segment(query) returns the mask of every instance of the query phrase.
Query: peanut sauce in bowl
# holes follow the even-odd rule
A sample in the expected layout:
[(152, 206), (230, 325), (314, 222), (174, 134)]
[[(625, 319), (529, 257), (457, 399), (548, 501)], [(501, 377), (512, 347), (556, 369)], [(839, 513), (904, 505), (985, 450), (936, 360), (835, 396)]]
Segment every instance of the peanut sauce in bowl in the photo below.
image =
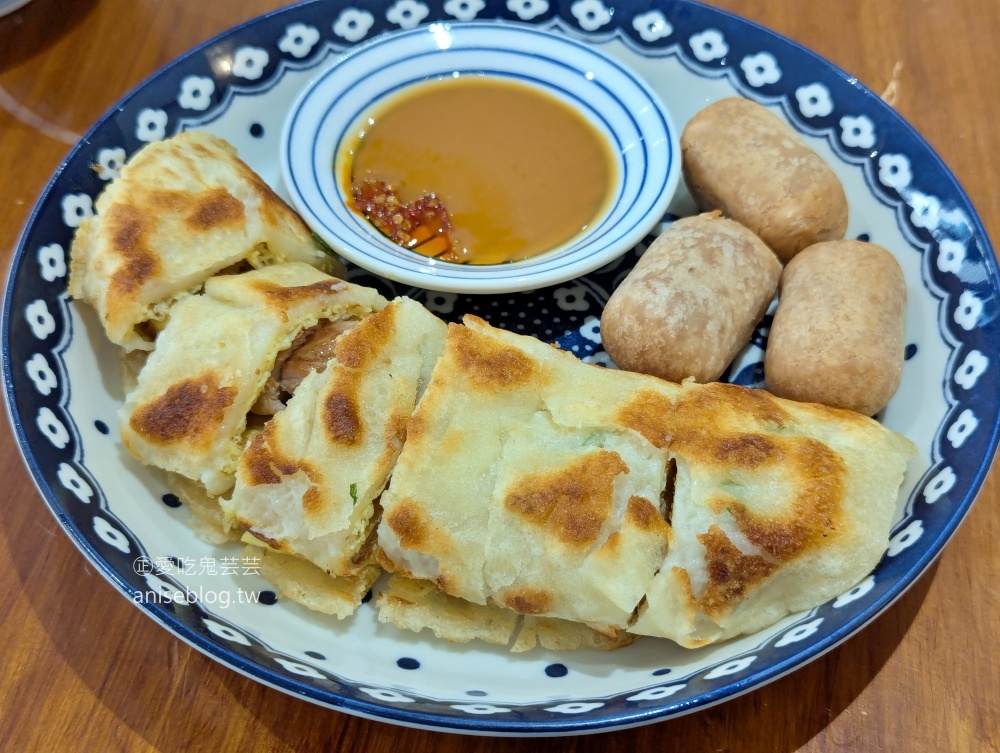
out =
[(353, 138), (346, 142), (340, 179), (356, 210), (394, 242), (427, 256), (455, 263), (488, 264), (522, 261), (560, 246), (583, 232), (607, 212), (618, 175), (608, 138), (571, 107), (545, 92), (514, 81), (475, 75), (441, 79), (411, 87), (364, 117)]
[(282, 136), (281, 172), (293, 204), (317, 236), (339, 254), (376, 275), (429, 290), (469, 293), (497, 293), (533, 289), (579, 277), (613, 261), (638, 243), (662, 220), (680, 180), (679, 133), (654, 89), (619, 59), (569, 37), (516, 24), (456, 22), (393, 32), (344, 53), (307, 85), (289, 111)]

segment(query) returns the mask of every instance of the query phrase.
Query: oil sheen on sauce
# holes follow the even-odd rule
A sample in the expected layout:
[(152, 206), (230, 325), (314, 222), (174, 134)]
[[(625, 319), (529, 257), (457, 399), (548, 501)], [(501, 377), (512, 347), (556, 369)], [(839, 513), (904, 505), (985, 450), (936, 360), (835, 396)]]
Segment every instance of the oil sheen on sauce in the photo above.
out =
[[(371, 114), (349, 142), (340, 178), (348, 198), (363, 182), (387, 184), (402, 204), (436, 204), (447, 210), (443, 229), (439, 221), (433, 232), (447, 237), (417, 250), (446, 261), (476, 264), (493, 264), (523, 260), (558, 247), (587, 229), (606, 210), (615, 178), (616, 162), (605, 137), (571, 107), (539, 90), (515, 82), (470, 75), (419, 84)], [(357, 201), (353, 209), (365, 214)]]

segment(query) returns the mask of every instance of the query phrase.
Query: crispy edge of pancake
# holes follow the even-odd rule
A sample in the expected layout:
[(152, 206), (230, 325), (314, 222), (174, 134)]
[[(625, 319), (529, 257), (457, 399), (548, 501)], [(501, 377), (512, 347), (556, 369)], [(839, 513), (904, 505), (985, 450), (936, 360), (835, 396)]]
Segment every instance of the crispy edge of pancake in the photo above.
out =
[(176, 473), (164, 471), (167, 487), (187, 508), (191, 514), (189, 525), (199, 538), (209, 544), (220, 545), (239, 540), (241, 533), (234, 530), (228, 530), (224, 520), (223, 512), (216, 497), (211, 496), (200, 483)]
[(117, 346), (116, 351), (118, 357), (120, 369), (120, 378), (124, 394), (129, 394), (137, 387), (140, 373), (148, 358), (150, 351), (138, 350), (129, 351)]
[(545, 649), (556, 651), (565, 651), (585, 649), (611, 651), (631, 645), (639, 637), (628, 633), (621, 629), (597, 630), (585, 624), (554, 618), (524, 616), (511, 649), (512, 654), (530, 650), (539, 645)]
[(631, 644), (637, 637), (622, 630), (598, 631), (584, 624), (553, 618), (522, 617), (513, 611), (494, 604), (481, 605), (447, 595), (427, 580), (415, 580), (393, 575), (386, 589), (379, 594), (376, 601), (379, 622), (415, 632), (429, 629), (438, 638), (458, 643), (467, 643), (477, 639), (492, 644), (509, 646), (511, 652), (520, 653), (536, 647), (559, 651), (585, 649), (612, 650)]
[(262, 546), (248, 545), (242, 550), (241, 557), (246, 567), (256, 568), (259, 574), (277, 588), (280, 596), (287, 598), (315, 611), (335, 616), (341, 620), (353, 614), (381, 573), (381, 569), (370, 558), (359, 566), (358, 570), (351, 576), (331, 576), (315, 565), (299, 557), (278, 552)]
[(379, 594), (376, 600), (379, 622), (392, 625), (401, 629), (419, 632), (427, 627), (438, 638), (458, 643), (467, 643), (475, 639), (498, 645), (507, 645), (515, 630), (518, 616), (512, 611), (488, 605), (479, 605), (444, 593), (427, 580), (414, 580), (394, 575), (389, 580), (388, 587)]

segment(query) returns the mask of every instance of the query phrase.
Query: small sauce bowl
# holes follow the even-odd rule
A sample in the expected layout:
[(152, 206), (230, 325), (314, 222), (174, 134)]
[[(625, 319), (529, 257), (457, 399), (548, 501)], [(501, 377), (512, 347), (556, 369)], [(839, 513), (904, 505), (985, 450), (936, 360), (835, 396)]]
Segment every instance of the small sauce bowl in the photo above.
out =
[[(448, 292), (497, 293), (539, 288), (581, 276), (610, 262), (638, 243), (662, 218), (679, 182), (680, 168), (678, 133), (661, 101), (636, 73), (592, 47), (562, 36), (512, 24), (459, 23), (435, 24), (410, 31), (385, 35), (346, 53), (308, 85), (291, 108), (283, 133), (281, 159), (283, 177), (295, 206), (315, 233), (347, 259), (378, 275), (423, 288)], [(614, 162), (607, 202), (586, 229), (553, 248), (525, 260), (500, 264), (459, 264), (428, 257), (393, 243), (355, 210), (343, 178), (344, 165), (363, 119), (413, 87), (439, 79), (484, 76), (532, 87), (572, 108), (606, 140)]]

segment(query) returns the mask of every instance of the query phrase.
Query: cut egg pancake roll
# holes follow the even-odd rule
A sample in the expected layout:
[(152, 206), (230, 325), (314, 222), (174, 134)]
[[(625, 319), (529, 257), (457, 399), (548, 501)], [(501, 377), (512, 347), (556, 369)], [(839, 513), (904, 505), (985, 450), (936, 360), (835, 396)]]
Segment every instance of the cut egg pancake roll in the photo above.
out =
[(225, 141), (203, 132), (191, 131), (148, 145), (134, 155), (96, 200), (95, 215), (81, 220), (72, 245), (69, 293), (95, 307), (110, 340), (128, 351), (153, 349), (153, 341), (174, 302), (197, 291), (208, 277), (235, 265), (258, 268), (272, 263), (303, 262), (329, 273), (343, 274), (341, 262), (318, 247), (306, 225), (271, 188), (237, 157), (236, 150)]
[(897, 495), (908, 461), (917, 450), (909, 440), (854, 412), (778, 399), (763, 391), (718, 384), (699, 386), (687, 382), (680, 396), (670, 401), (652, 391), (640, 393), (621, 419), (668, 452), (676, 463), (671, 550), (649, 589), (632, 632), (667, 637), (687, 647), (695, 647), (764, 628), (790, 613), (815, 607), (851, 588), (874, 568), (885, 551), (897, 509)]
[[(275, 371), (287, 371), (292, 364), (305, 372), (307, 361), (294, 346), (305, 331), (332, 339), (345, 327), (384, 307), (385, 301), (376, 291), (333, 278), (304, 263), (288, 263), (236, 275), (220, 275), (207, 280), (203, 294), (186, 298), (175, 305), (167, 324), (119, 414), (122, 439), (127, 449), (140, 461), (202, 482), (209, 494), (218, 495), (232, 488), (237, 460), (245, 445), (248, 413), (253, 409), (265, 413), (280, 409), (281, 390), (275, 386)], [(276, 388), (269, 406), (261, 407), (262, 394), (269, 385)], [(281, 373), (277, 377), (290, 393), (294, 388)], [(324, 367), (325, 359), (312, 362)]]
[[(464, 327), (451, 325), (446, 346), (412, 422), (410, 433), (382, 502), (384, 513), (379, 529), (380, 563), (400, 576), (431, 581), (445, 594), (477, 604), (505, 607), (526, 616), (572, 620), (611, 637), (621, 630), (667, 638), (695, 647), (761, 628), (792, 612), (816, 606), (851, 587), (874, 568), (886, 548), (906, 463), (916, 450), (909, 440), (856, 413), (778, 399), (763, 391), (722, 384), (673, 383), (588, 365), (539, 341), (498, 330), (471, 316)], [(400, 609), (385, 612), (390, 622)], [(415, 612), (405, 618), (412, 630)]]
[(238, 462), (235, 488), (230, 499), (220, 501), (228, 520), (280, 552), (300, 556), (331, 575), (349, 575), (359, 567), (354, 558), (368, 538), (376, 513), (376, 504), (405, 441), (410, 417), (429, 379), (431, 370), (444, 346), (446, 325), (416, 302), (401, 297), (370, 316), (337, 340), (333, 358), (323, 372), (313, 372), (303, 381), (283, 411), (272, 417), (250, 441)]
[(382, 503), (384, 510), (379, 536), (383, 566), (399, 573), (432, 581), (444, 592), (482, 605), (492, 600), (519, 613), (569, 619), (607, 630), (625, 627), (666, 552), (668, 529), (659, 509), (667, 457), (634, 431), (607, 431), (602, 423), (558, 423), (547, 409), (547, 402), (560, 392), (600, 394), (608, 374), (533, 339), (502, 332), (473, 317), (465, 317), (466, 326), (450, 325), (446, 348), (411, 425), (410, 434)]

